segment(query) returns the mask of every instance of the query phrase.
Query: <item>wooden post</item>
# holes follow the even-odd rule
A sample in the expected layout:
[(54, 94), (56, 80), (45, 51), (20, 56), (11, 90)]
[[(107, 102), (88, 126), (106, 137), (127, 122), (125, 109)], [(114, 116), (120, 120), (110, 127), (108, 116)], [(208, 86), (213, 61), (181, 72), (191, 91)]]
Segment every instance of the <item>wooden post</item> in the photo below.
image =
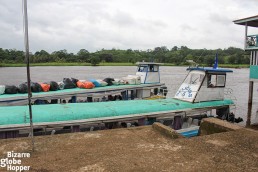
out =
[(249, 81), (249, 94), (248, 103), (248, 107), (247, 118), (246, 125), (248, 128), (251, 124), (251, 117), (252, 109), (253, 95), (253, 81)]

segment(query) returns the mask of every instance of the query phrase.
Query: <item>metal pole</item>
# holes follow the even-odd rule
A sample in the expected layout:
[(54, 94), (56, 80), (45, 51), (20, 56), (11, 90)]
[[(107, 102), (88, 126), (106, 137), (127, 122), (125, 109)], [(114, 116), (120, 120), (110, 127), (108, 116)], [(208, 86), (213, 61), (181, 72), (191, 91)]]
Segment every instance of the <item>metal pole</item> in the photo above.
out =
[(27, 66), (27, 75), (28, 93), (28, 103), (29, 107), (30, 123), (30, 135), (32, 143), (32, 151), (34, 151), (34, 145), (33, 128), (32, 112), (31, 101), (32, 94), (31, 91), (31, 87), (30, 70), (30, 65), (29, 50), (29, 46), (28, 29), (28, 24), (27, 7), (27, 0), (23, 0), (23, 18), (24, 36), (25, 51), (25, 55)]

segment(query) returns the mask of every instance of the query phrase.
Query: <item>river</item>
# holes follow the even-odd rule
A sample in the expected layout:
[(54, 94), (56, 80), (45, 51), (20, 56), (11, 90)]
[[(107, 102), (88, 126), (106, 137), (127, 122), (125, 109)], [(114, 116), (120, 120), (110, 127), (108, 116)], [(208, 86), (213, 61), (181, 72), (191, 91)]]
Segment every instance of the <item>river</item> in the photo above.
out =
[[(61, 81), (65, 77), (83, 79), (103, 79), (107, 77), (120, 78), (128, 75), (129, 74), (135, 74), (136, 70), (136, 66), (125, 66), (121, 67), (105, 66), (96, 67), (86, 66), (50, 66), (48, 67), (31, 67), (31, 80), (34, 82), (45, 82), (53, 80), (54, 81)], [(236, 115), (236, 117), (241, 117), (245, 120), (239, 125), (245, 125), (246, 118), (248, 97), (248, 93), (249, 69), (245, 68), (241, 69), (233, 69), (233, 73), (229, 73), (227, 76), (227, 80), (226, 87), (233, 90), (232, 98), (236, 104), (236, 108), (232, 110)], [(166, 83), (169, 92), (167, 97), (173, 97), (181, 83), (184, 79), (187, 74), (186, 67), (173, 67), (161, 66), (160, 68), (161, 82)], [(23, 82), (26, 82), (26, 67), (0, 67), (0, 85), (18, 85)], [(256, 117), (256, 113), (258, 105), (258, 91), (256, 85), (254, 85), (254, 95), (252, 115), (252, 122), (257, 121)]]

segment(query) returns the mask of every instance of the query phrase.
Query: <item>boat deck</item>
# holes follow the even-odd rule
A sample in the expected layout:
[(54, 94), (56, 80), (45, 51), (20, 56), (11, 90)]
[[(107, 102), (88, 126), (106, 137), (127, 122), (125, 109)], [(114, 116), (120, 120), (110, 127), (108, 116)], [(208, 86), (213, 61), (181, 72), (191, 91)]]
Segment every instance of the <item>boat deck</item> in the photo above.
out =
[[(153, 83), (155, 84), (150, 84), (130, 85), (117, 85), (102, 87), (96, 87), (92, 89), (83, 89), (77, 88), (60, 90), (56, 91), (43, 92), (37, 93), (32, 93), (32, 101), (34, 101), (38, 99), (42, 100), (55, 99), (59, 99), (70, 98), (73, 96), (85, 96), (85, 97), (89, 96), (89, 97), (94, 95), (95, 96), (109, 94), (121, 93), (121, 92), (129, 90), (142, 89), (149, 89), (158, 87), (166, 85), (163, 83)], [(28, 100), (28, 95), (26, 94), (2, 94), (4, 95), (0, 95), (0, 106), (19, 105), (23, 105), (27, 104)]]

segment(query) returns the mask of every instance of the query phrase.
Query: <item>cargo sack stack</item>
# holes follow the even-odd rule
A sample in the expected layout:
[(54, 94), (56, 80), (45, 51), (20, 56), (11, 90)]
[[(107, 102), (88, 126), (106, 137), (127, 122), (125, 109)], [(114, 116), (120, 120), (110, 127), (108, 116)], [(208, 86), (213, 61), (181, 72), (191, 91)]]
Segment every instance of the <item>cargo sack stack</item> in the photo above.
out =
[(76, 83), (80, 80), (73, 78), (71, 78), (71, 80), (76, 86)]
[(76, 86), (72, 81), (72, 80), (68, 78), (64, 78), (63, 81), (64, 85), (64, 89), (67, 89), (76, 88)]
[(106, 78), (102, 81), (104, 81), (109, 84), (107, 85), (110, 86), (114, 84), (112, 83), (114, 80), (114, 78)]
[(114, 79), (114, 81), (112, 81), (112, 84), (115, 85), (119, 85), (119, 79)]
[(101, 83), (98, 81), (94, 79), (90, 79), (90, 83), (91, 81), (95, 86), (96, 87), (102, 87)]
[(0, 95), (5, 93), (5, 85), (0, 85)]
[(31, 91), (34, 92), (42, 92), (43, 91), (40, 84), (38, 83), (36, 83), (32, 82), (31, 85)]
[(50, 84), (50, 91), (55, 91), (59, 90), (59, 86), (57, 82), (53, 81), (50, 81), (49, 86)]
[(126, 77), (121, 78), (128, 84), (133, 85), (140, 85), (141, 84), (141, 80), (140, 76), (134, 75), (129, 75)]
[(50, 89), (50, 85), (45, 83), (41, 83), (43, 84), (40, 84), (42, 89), (44, 92), (48, 92)]
[(62, 82), (57, 82), (59, 90), (63, 90), (64, 88), (64, 82), (60, 81)]
[(108, 83), (102, 80), (95, 80), (100, 83), (102, 87), (104, 87), (108, 85)]
[(21, 93), (28, 93), (28, 85), (26, 81), (25, 83), (23, 83), (19, 84), (18, 88), (18, 92)]
[(16, 86), (12, 85), (8, 86), (10, 85), (6, 85), (5, 88), (5, 94), (16, 94), (18, 92), (18, 88)]
[[(120, 84), (118, 85), (125, 85), (127, 82), (122, 79), (119, 79), (118, 83)], [(116, 79), (115, 78), (115, 80), (116, 80)]]
[(95, 86), (92, 82), (86, 81), (79, 81), (75, 84), (77, 84), (77, 87), (85, 89), (91, 89), (95, 87)]

